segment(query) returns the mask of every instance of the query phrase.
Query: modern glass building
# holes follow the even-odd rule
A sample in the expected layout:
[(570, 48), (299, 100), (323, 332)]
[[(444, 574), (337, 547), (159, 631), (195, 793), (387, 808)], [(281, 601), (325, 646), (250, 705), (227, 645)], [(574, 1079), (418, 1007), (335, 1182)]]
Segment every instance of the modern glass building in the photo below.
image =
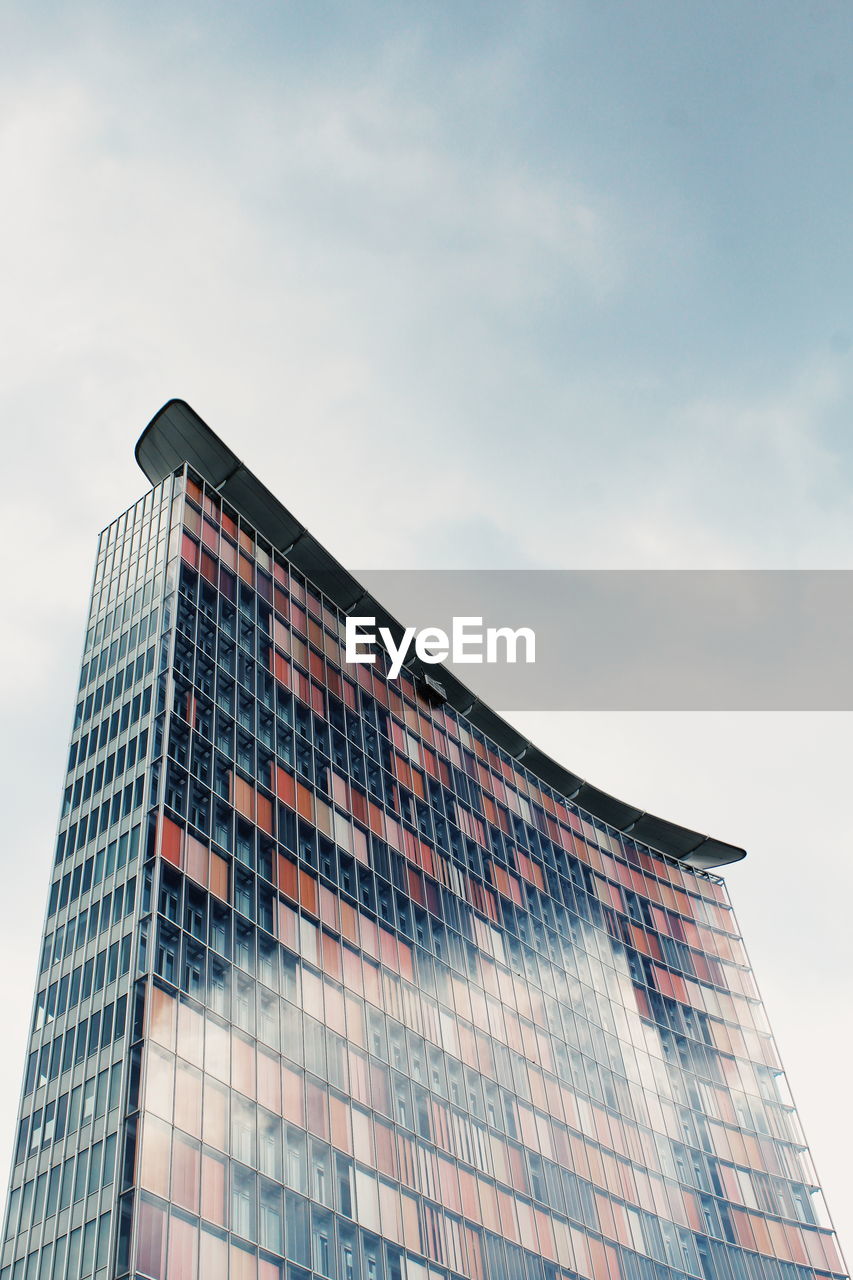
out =
[(154, 488), (101, 534), (45, 922), (5, 1225), (0, 1280), (71, 1280), (129, 1276), (174, 1280), (807, 1280), (845, 1274), (723, 883), (713, 872), (743, 851), (650, 816), (591, 787), (525, 741), (444, 670), (408, 668), (399, 681), (342, 660), (344, 615), (383, 612), (183, 402), (170, 402), (145, 430), (136, 454)]

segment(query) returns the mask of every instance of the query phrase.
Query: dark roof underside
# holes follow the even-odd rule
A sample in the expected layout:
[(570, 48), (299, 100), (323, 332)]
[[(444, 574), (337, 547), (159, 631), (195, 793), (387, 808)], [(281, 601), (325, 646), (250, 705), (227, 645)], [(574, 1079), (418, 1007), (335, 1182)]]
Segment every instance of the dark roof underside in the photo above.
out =
[[(153, 417), (136, 444), (136, 459), (147, 477), (154, 486), (186, 462), (207, 481), (248, 521), (311, 580), (345, 613), (357, 604), (359, 613), (370, 613), (399, 636), (404, 629), (303, 526), (184, 401), (172, 399)], [(549, 757), (473, 694), (447, 667), (423, 667), (416, 659), (406, 664), (415, 676), (439, 678), (451, 706), (536, 776), (609, 826), (694, 869), (705, 870), (737, 862), (745, 856), (745, 850), (649, 814), (599, 790)]]

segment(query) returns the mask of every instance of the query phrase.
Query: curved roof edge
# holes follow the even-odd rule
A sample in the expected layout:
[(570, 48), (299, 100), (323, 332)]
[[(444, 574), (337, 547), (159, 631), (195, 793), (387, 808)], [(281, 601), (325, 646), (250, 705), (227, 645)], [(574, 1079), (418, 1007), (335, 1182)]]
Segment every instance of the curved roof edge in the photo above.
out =
[[(399, 639), (404, 629), (299, 522), (184, 400), (171, 399), (154, 415), (137, 442), (134, 455), (144, 473), (154, 486), (187, 462), (344, 612), (366, 608)], [(690, 868), (703, 871), (737, 862), (747, 855), (742, 848), (657, 817), (601, 791), (548, 756), (477, 697), (444, 666), (427, 667), (415, 658), (406, 665), (421, 681), (435, 681), (437, 674), (448, 703), (535, 775), (608, 825)]]

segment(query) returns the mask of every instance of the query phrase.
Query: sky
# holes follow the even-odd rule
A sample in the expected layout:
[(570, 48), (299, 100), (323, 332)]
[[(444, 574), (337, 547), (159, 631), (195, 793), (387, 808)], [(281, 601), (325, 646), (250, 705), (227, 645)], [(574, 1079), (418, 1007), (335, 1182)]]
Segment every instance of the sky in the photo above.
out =
[[(17, 1097), (97, 532), (146, 488), (131, 451), (140, 430), (169, 396), (186, 398), (332, 551), (352, 568), (853, 568), (853, 257), (850, 253), (853, 8), (839, 0), (674, 2), (384, 3), (18, 3), (0, 6), (0, 430), (3, 440), (0, 653), (4, 827), (0, 949), (6, 1052), (0, 1062), (0, 1094)], [(608, 713), (513, 715), (514, 721), (571, 769), (638, 805), (749, 848), (749, 857), (726, 877), (843, 1247), (853, 1252), (853, 1177), (850, 1172), (851, 835), (848, 809), (851, 716), (843, 714)], [(12, 1104), (0, 1119), (0, 1168), (9, 1165)]]

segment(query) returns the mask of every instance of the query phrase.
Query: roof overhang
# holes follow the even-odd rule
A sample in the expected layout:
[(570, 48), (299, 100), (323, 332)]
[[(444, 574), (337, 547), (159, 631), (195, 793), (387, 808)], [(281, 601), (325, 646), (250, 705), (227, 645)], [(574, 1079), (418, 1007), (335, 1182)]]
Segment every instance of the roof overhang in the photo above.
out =
[[(174, 399), (167, 402), (152, 419), (136, 443), (135, 457), (146, 476), (155, 486), (186, 462), (221, 494), (224, 498), (345, 613), (358, 606), (359, 612), (375, 616), (380, 625), (389, 626), (398, 641), (404, 629), (307, 530), (184, 400)], [(671, 858), (697, 870), (710, 870), (744, 859), (746, 850), (652, 815), (603, 792), (549, 757), (483, 702), (446, 667), (431, 665), (428, 669), (415, 658), (406, 665), (417, 678), (439, 680), (448, 703), (508, 753), (547, 784), (608, 825)]]

